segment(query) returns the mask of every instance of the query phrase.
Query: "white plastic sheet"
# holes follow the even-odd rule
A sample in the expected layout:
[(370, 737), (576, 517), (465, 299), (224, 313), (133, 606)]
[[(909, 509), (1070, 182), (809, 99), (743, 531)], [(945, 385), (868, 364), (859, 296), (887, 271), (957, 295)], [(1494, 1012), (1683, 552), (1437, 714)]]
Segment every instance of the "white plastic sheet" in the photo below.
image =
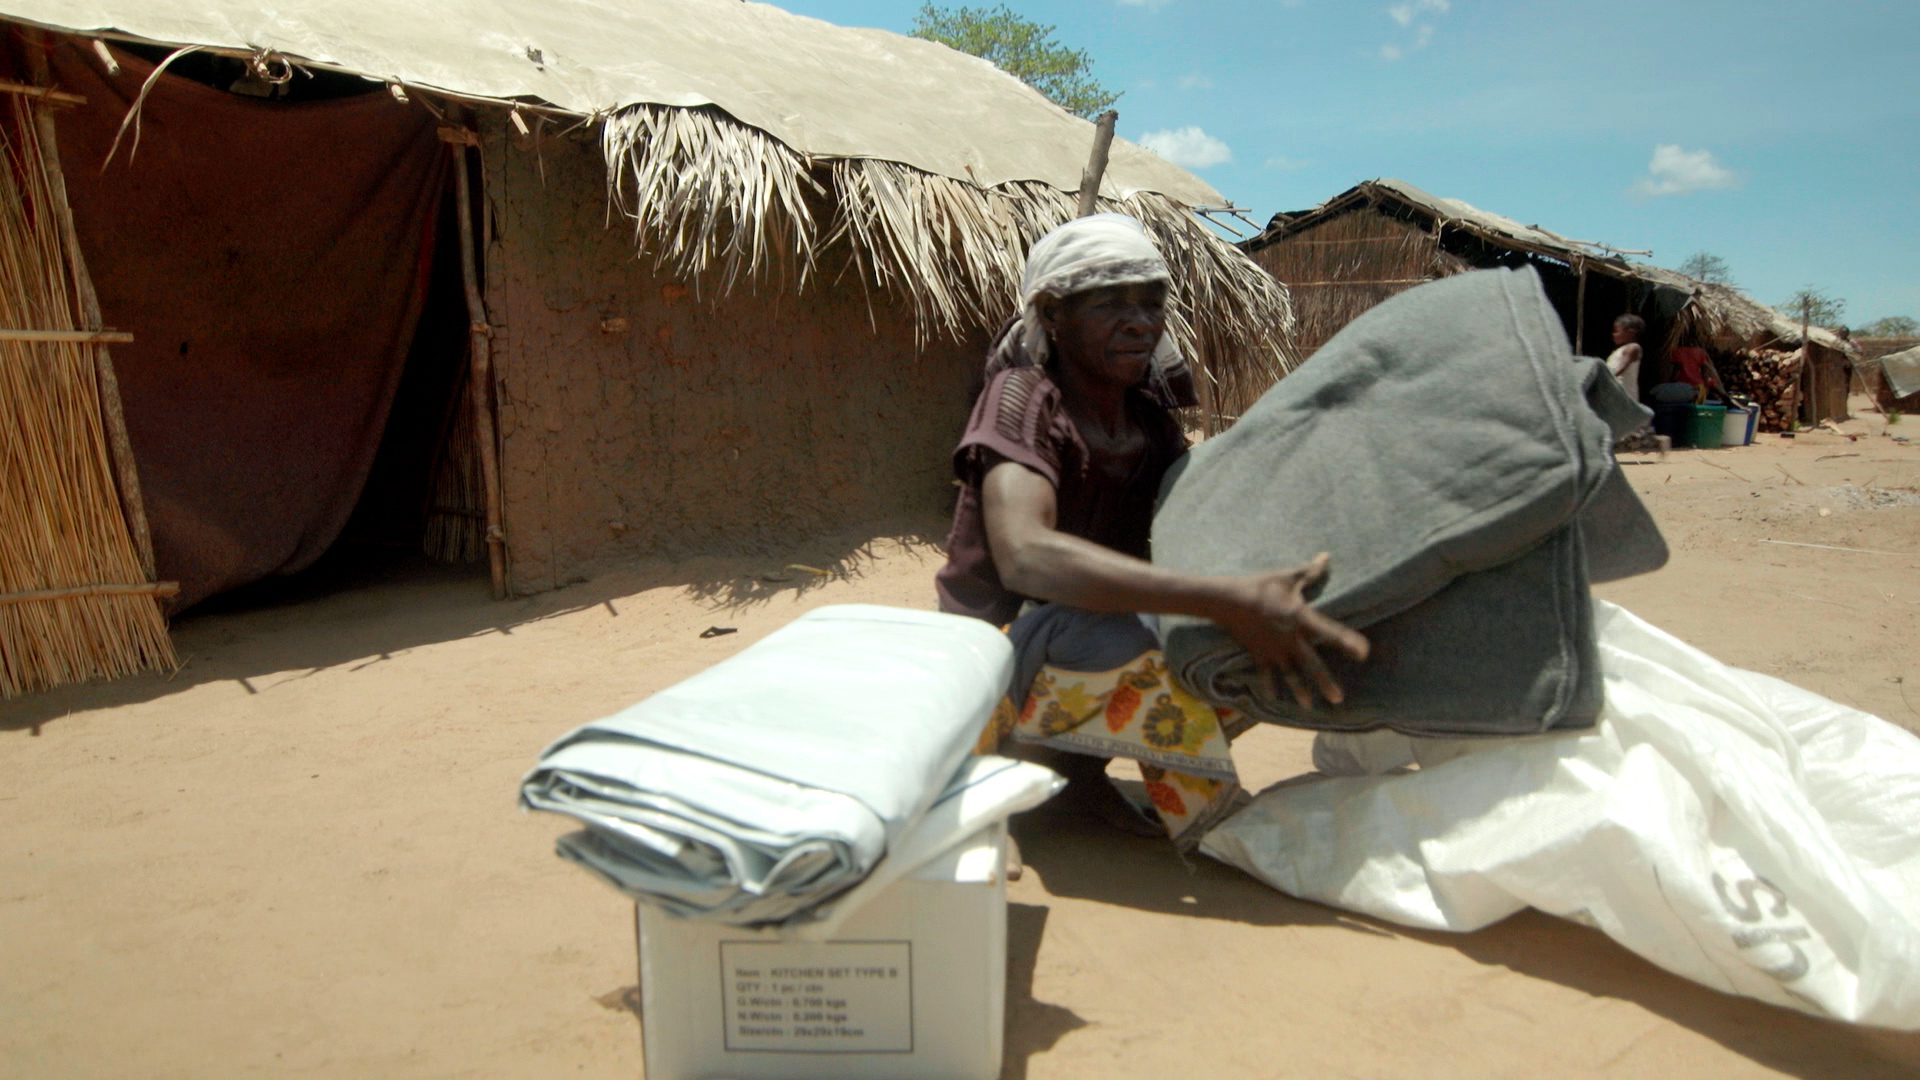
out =
[(1729, 667), (1610, 604), (1595, 602), (1607, 704), (1593, 731), (1501, 740), (1420, 740), (1388, 732), (1320, 737), (1315, 762), (1322, 769), (1374, 774), (1418, 763), (1417, 771), (1321, 778), (1276, 786), (1204, 839), (1202, 850), (1296, 896), (1423, 928), (1468, 932), (1529, 906), (1597, 927), (1653, 964), (1717, 989), (1849, 1022), (1920, 1030), (1920, 740), (1891, 724), (1770, 677)]

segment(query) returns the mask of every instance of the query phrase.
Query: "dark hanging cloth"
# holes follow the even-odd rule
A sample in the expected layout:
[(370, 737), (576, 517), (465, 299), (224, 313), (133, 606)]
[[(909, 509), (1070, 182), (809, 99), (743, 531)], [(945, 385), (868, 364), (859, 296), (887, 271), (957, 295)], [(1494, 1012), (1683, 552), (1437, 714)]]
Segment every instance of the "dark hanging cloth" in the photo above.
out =
[(143, 105), (137, 158), (131, 129), (103, 173), (109, 146), (153, 65), (119, 50), (120, 75), (109, 78), (91, 52), (61, 44), (52, 55), (56, 82), (88, 103), (57, 113), (60, 150), (81, 241), (107, 324), (136, 338), (112, 350), (162, 578), (182, 583), (176, 611), (226, 589), (309, 566), (333, 543), (355, 507), (380, 441), (425, 296), (447, 158), (428, 112), (381, 94), (301, 104), (244, 97), (173, 75), (162, 75)]

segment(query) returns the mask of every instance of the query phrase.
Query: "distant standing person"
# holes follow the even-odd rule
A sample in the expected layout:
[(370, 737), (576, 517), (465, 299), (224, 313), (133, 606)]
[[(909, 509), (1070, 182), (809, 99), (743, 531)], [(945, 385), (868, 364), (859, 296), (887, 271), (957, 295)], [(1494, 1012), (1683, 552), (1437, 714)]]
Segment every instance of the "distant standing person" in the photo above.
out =
[(1621, 383), (1631, 397), (1637, 402), (1641, 401), (1640, 372), (1643, 353), (1639, 340), (1645, 329), (1645, 322), (1640, 316), (1624, 313), (1613, 322), (1612, 339), (1616, 347), (1606, 360), (1607, 368)]
[[(1613, 322), (1612, 339), (1616, 347), (1606, 360), (1606, 366), (1633, 400), (1643, 404), (1640, 383), (1643, 350), (1639, 340), (1645, 329), (1645, 321), (1637, 315), (1623, 314)], [(1656, 435), (1650, 423), (1616, 441), (1615, 452), (1641, 452), (1656, 451), (1664, 454), (1671, 441), (1665, 436)]]

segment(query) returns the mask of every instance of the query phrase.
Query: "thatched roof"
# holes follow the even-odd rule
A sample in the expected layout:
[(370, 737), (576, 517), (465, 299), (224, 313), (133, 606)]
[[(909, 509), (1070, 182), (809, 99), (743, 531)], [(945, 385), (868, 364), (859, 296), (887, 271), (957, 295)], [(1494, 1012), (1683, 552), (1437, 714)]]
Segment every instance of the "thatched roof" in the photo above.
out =
[[(1435, 196), (1402, 180), (1381, 178), (1365, 181), (1309, 210), (1277, 213), (1262, 233), (1242, 246), (1251, 253), (1358, 209), (1377, 208), (1409, 219), (1438, 235), (1443, 231), (1471, 234), (1495, 246), (1535, 255), (1651, 288), (1671, 290), (1685, 298), (1679, 317), (1700, 338), (1748, 347), (1797, 347), (1801, 340), (1800, 323), (1728, 286), (1700, 281), (1683, 274), (1626, 258), (1627, 254), (1649, 254), (1571, 238), (1482, 209), (1460, 200)], [(1843, 353), (1852, 347), (1827, 329), (1813, 326), (1809, 334), (1815, 345)]]
[[(561, 0), (512, 5), (493, 0), (300, 0), (266, 6), (245, 0), (0, 0), (0, 17), (67, 32), (244, 56), (267, 52), (307, 66), (518, 111), (526, 123), (552, 117), (549, 130), (599, 123), (614, 201), (633, 217), (642, 249), (680, 273), (717, 268), (729, 282), (785, 259), (803, 284), (820, 251), (844, 239), (873, 279), (912, 298), (923, 331), (957, 333), (994, 324), (1008, 312), (1027, 245), (1070, 216), (1094, 128), (988, 63), (936, 44), (880, 31), (842, 28), (761, 4), (719, 0)], [(1284, 292), (1193, 215), (1225, 202), (1205, 181), (1124, 140), (1116, 140), (1102, 187), (1102, 207), (1134, 214), (1145, 222), (1177, 271), (1175, 333), (1210, 376), (1265, 386), (1284, 364), (1281, 346), (1289, 314)], [(822, 194), (832, 199), (832, 217), (820, 221), (810, 208)]]
[(1571, 239), (1536, 225), (1527, 225), (1456, 199), (1437, 197), (1405, 181), (1383, 177), (1361, 183), (1309, 210), (1277, 213), (1259, 236), (1245, 243), (1246, 248), (1254, 251), (1343, 214), (1367, 207), (1384, 207), (1403, 212), (1430, 230), (1442, 228), (1475, 234), (1502, 247), (1538, 254), (1570, 264), (1582, 259), (1590, 271), (1684, 285), (1692, 280), (1675, 273), (1629, 263), (1619, 250), (1601, 244)]

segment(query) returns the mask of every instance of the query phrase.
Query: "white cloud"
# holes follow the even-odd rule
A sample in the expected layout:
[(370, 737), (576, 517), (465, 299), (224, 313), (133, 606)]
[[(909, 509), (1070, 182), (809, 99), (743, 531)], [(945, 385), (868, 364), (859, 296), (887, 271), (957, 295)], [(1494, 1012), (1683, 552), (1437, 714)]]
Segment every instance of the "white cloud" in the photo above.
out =
[(1208, 134), (1198, 126), (1148, 132), (1139, 138), (1138, 142), (1170, 162), (1188, 168), (1204, 168), (1232, 161), (1232, 152), (1225, 142)]
[(1445, 14), (1450, 11), (1451, 5), (1450, 0), (1408, 0), (1391, 6), (1386, 11), (1401, 27), (1411, 26), (1416, 19), (1424, 13)]
[(1276, 155), (1265, 160), (1263, 167), (1271, 171), (1288, 172), (1299, 171), (1308, 168), (1312, 163), (1306, 160)]
[(1211, 89), (1216, 85), (1212, 79), (1204, 75), (1195, 73), (1183, 76), (1179, 81), (1180, 88), (1188, 90), (1201, 89)]
[(1413, 31), (1410, 41), (1403, 43), (1390, 42), (1382, 45), (1379, 54), (1382, 59), (1389, 62), (1401, 59), (1408, 53), (1426, 48), (1434, 39), (1436, 29), (1432, 21), (1422, 21), (1423, 17), (1429, 15), (1446, 15), (1451, 9), (1451, 0), (1404, 0), (1386, 8), (1386, 12), (1398, 26)]
[(1649, 174), (1636, 183), (1634, 191), (1651, 196), (1677, 195), (1696, 191), (1730, 187), (1738, 182), (1735, 174), (1714, 160), (1712, 153), (1706, 150), (1687, 150), (1676, 144), (1660, 144), (1655, 147), (1649, 166)]

